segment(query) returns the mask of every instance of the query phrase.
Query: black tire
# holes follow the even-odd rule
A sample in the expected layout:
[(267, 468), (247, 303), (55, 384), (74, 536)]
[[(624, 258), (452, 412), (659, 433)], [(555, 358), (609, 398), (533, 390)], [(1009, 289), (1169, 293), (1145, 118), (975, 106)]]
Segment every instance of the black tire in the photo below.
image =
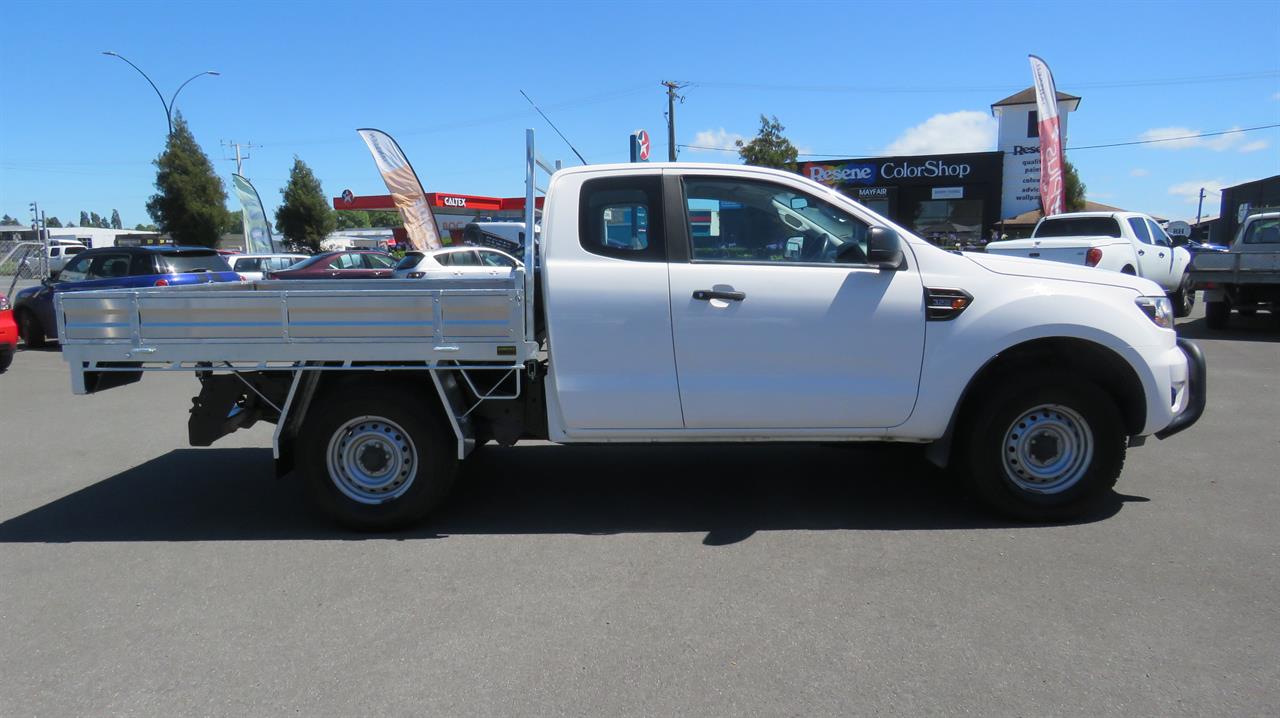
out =
[[(1124, 424), (1113, 399), (1095, 384), (1083, 379), (1048, 371), (1017, 374), (967, 410), (960, 451), (961, 467), (975, 496), (1000, 514), (1022, 521), (1049, 522), (1072, 520), (1089, 511), (1115, 484), (1124, 464), (1127, 440)], [(1014, 474), (1037, 469), (1030, 464), (1018, 465), (1017, 456), (1029, 456), (1035, 461), (1037, 446), (1051, 454), (1062, 440), (1051, 437), (1071, 435), (1076, 451), (1047, 457), (1048, 469), (1056, 462), (1066, 461), (1057, 484), (1049, 479), (1038, 481), (1032, 474)], [(1019, 434), (1018, 426), (1039, 426)]]
[(14, 354), (14, 349), (10, 346), (0, 347), (0, 373), (4, 373), (10, 366), (12, 362)]
[(20, 336), (28, 348), (37, 349), (44, 348), (49, 344), (42, 324), (36, 315), (29, 310), (25, 309), (18, 312), (16, 319)]
[(1173, 306), (1175, 318), (1184, 318), (1190, 315), (1194, 307), (1195, 299), (1195, 292), (1189, 273), (1184, 274), (1177, 291), (1169, 295), (1171, 301)]
[(1206, 324), (1210, 329), (1219, 330), (1227, 328), (1230, 315), (1230, 307), (1227, 302), (1219, 301), (1207, 301), (1205, 304), (1205, 310)]
[[(406, 388), (391, 389), (385, 385), (348, 385), (342, 394), (320, 399), (311, 407), (298, 435), (298, 466), (311, 500), (319, 510), (344, 526), (361, 531), (388, 531), (403, 528), (421, 521), (446, 498), (458, 472), (457, 447), (452, 428), (422, 401), (394, 393)], [(373, 451), (372, 465), (387, 457), (385, 448), (400, 448), (402, 477), (397, 478), (393, 462), (387, 483), (374, 492), (353, 475), (338, 468), (336, 477), (330, 470), (330, 451), (334, 451), (339, 466), (366, 466), (364, 454)], [(342, 463), (341, 456), (349, 456), (359, 464)]]

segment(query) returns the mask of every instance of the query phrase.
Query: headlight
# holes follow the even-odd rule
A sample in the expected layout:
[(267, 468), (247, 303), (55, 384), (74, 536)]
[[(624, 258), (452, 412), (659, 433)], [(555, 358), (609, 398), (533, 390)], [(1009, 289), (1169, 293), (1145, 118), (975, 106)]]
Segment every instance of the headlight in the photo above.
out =
[(1141, 296), (1134, 300), (1139, 309), (1150, 318), (1153, 323), (1163, 328), (1172, 328), (1174, 323), (1172, 304), (1167, 296)]

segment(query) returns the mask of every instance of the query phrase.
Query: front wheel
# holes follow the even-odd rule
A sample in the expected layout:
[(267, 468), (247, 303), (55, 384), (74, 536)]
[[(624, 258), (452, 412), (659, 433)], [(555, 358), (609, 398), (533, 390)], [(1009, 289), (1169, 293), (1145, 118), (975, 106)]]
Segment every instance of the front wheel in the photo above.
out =
[[(393, 394), (384, 396), (354, 397), (330, 396), (311, 407), (299, 435), (299, 461), (310, 498), (322, 512), (349, 528), (367, 531), (385, 531), (403, 528), (420, 521), (445, 499), (454, 481), (458, 465), (456, 444), (452, 429), (436, 417), (424, 403)], [(387, 394), (387, 390), (374, 390), (373, 394)]]
[(28, 348), (35, 349), (44, 348), (48, 343), (44, 329), (40, 321), (32, 311), (24, 309), (17, 315), (17, 321), (19, 334)]
[(1125, 459), (1126, 433), (1118, 410), (1110, 397), (1092, 382), (1047, 371), (1015, 376), (969, 411), (962, 449), (963, 463), (972, 490), (983, 502), (1002, 514), (1024, 521), (1059, 521), (1072, 519), (1089, 510), (1115, 484)]
[(1190, 275), (1184, 273), (1182, 280), (1177, 291), (1169, 295), (1173, 305), (1175, 317), (1180, 318), (1184, 318), (1190, 315), (1194, 307), (1195, 295), (1195, 291), (1191, 281)]

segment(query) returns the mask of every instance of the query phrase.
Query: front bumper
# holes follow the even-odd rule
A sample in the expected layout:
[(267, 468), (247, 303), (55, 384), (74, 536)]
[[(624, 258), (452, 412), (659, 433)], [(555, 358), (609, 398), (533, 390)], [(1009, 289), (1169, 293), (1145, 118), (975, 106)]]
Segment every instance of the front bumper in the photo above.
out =
[(1188, 374), (1186, 388), (1187, 396), (1185, 404), (1165, 428), (1155, 433), (1156, 438), (1163, 440), (1180, 432), (1195, 424), (1203, 414), (1207, 401), (1207, 365), (1202, 350), (1193, 342), (1184, 338), (1177, 338), (1177, 346), (1186, 357)]

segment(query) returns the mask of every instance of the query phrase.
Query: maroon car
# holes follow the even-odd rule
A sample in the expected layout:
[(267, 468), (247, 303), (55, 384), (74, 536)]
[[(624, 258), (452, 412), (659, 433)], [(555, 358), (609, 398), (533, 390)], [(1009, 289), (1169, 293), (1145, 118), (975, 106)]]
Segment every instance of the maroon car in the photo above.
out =
[(267, 273), (266, 279), (346, 279), (391, 278), (396, 261), (389, 255), (380, 251), (358, 250), (324, 252), (314, 255), (287, 268)]

